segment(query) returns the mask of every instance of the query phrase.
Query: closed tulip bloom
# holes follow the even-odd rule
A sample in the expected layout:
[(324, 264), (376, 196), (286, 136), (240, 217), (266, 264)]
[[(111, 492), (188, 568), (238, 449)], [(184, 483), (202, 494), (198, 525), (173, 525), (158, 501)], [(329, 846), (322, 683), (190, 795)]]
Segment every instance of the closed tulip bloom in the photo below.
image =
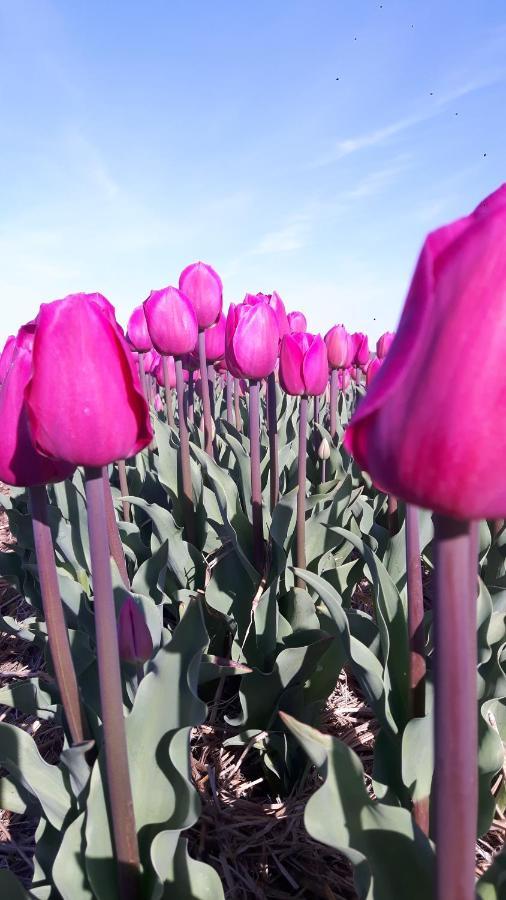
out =
[(276, 315), (270, 306), (264, 303), (251, 305), (231, 305), (228, 312), (226, 324), (226, 359), (229, 370), (235, 377), (256, 380), (264, 378), (274, 371), (278, 354), (279, 336)]
[(0, 442), (0, 480), (8, 484), (20, 487), (30, 487), (63, 480), (72, 475), (75, 467), (60, 460), (51, 459), (39, 453), (35, 448), (29, 428), (27, 410), (25, 403), (25, 388), (32, 374), (32, 354), (29, 341), (26, 340), (27, 332), (21, 329), (19, 339), (13, 338), (14, 343), (11, 364), (0, 388), (0, 420), (2, 424), (2, 438)]
[(222, 312), (217, 322), (206, 330), (205, 335), (205, 339), (206, 357), (209, 362), (213, 363), (223, 358), (225, 354), (225, 340), (226, 320), (225, 316)]
[(13, 356), (16, 344), (16, 339), (14, 335), (10, 335), (7, 339), (1, 354), (0, 357), (0, 385), (4, 381), (10, 366)]
[(378, 359), (382, 359), (386, 356), (395, 337), (395, 332), (385, 332), (378, 340), (376, 345), (377, 355)]
[(325, 343), (327, 348), (328, 360), (331, 369), (348, 367), (353, 362), (355, 351), (355, 344), (351, 336), (343, 325), (336, 325), (331, 328), (325, 336)]
[[(46, 456), (77, 465), (100, 467), (135, 454), (151, 442), (152, 435), (147, 404), (142, 394), (132, 355), (122, 335), (95, 303), (78, 295), (71, 295), (61, 300), (41, 305), (33, 349), (33, 374), (25, 392), (31, 432), (36, 448)], [(80, 377), (74, 376), (78, 366)]]
[(305, 316), (302, 312), (298, 311), (294, 311), (287, 314), (288, 329), (290, 333), (303, 332), (307, 332), (307, 321)]
[(160, 412), (164, 409), (163, 403), (159, 394), (157, 393), (156, 392), (154, 399), (154, 408), (156, 412)]
[(272, 294), (257, 293), (256, 295), (246, 294), (245, 298), (243, 302), (247, 305), (253, 305), (259, 302), (267, 303), (274, 310), (277, 321), (280, 340), (289, 331), (288, 320), (285, 307), (281, 298), (277, 292), (274, 290)]
[[(169, 356), (167, 360), (169, 376), (169, 388), (176, 388), (175, 362), (173, 357)], [(163, 364), (163, 360), (161, 358), (160, 360), (153, 374), (154, 374), (157, 382), (160, 387), (165, 387)]]
[(497, 475), (502, 471), (506, 454), (506, 432), (500, 413), (506, 402), (506, 377), (504, 367), (506, 304), (506, 185), (502, 186), (470, 215), (428, 235), (418, 261), (394, 343), (347, 432), (346, 444), (357, 460), (384, 489), (409, 502), (458, 519), (501, 518), (506, 514), (506, 481)]
[(151, 349), (152, 345), (152, 341), (148, 329), (144, 307), (142, 304), (135, 308), (128, 321), (127, 328), (127, 336), (130, 343), (134, 349), (138, 352), (144, 353)]
[(374, 357), (367, 365), (366, 372), (366, 384), (368, 388), (369, 388), (372, 381), (376, 375), (382, 364), (382, 360), (378, 357)]
[(80, 295), (83, 299), (87, 299), (95, 303), (112, 323), (119, 327), (116, 318), (115, 308), (105, 296), (98, 292), (92, 293), (84, 293)]
[(351, 377), (349, 369), (343, 369), (339, 370), (338, 377), (338, 385), (340, 390), (346, 390), (349, 386), (351, 382)]
[(144, 303), (144, 307), (149, 333), (155, 347), (160, 354), (172, 355), (178, 358), (193, 351), (196, 345), (198, 336), (198, 327), (196, 314), (193, 305), (188, 297), (180, 290), (174, 287), (168, 287), (164, 289), (153, 291)]
[(326, 389), (328, 378), (328, 366), (326, 346), (321, 336), (300, 332), (285, 335), (281, 343), (280, 354), (279, 376), (281, 385), (286, 392), (294, 396), (321, 395)]
[(149, 660), (153, 652), (153, 644), (150, 632), (142, 612), (132, 597), (128, 596), (122, 604), (118, 618), (118, 640), (120, 657), (122, 661), (134, 664), (141, 664)]
[(146, 353), (144, 357), (144, 362), (145, 372), (149, 374), (154, 374), (157, 367), (160, 362), (161, 356), (156, 350), (152, 349)]
[(216, 322), (222, 310), (223, 297), (223, 287), (220, 277), (212, 267), (202, 262), (197, 262), (186, 267), (181, 274), (179, 280), (179, 288), (190, 299), (196, 314), (199, 331), (208, 328)]
[(369, 355), (368, 336), (362, 333), (358, 332), (351, 335), (355, 345), (354, 362), (356, 366), (361, 367), (365, 366), (365, 365), (369, 359)]

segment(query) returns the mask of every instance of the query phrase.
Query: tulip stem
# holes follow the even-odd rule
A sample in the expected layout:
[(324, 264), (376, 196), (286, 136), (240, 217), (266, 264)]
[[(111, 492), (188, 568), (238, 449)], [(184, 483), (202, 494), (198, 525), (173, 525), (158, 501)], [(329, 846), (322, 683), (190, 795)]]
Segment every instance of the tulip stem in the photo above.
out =
[[(119, 460), (117, 464), (118, 466), (119, 480), (121, 493), (123, 498), (129, 494), (125, 460)], [(122, 498), (122, 513), (124, 521), (129, 522), (130, 520), (130, 505), (128, 501)]]
[(172, 396), (170, 384), (169, 369), (169, 358), (166, 354), (162, 354), (162, 363), (164, 384), (166, 412), (167, 414), (167, 420), (169, 427), (174, 427), (174, 419), (172, 403)]
[(279, 494), (279, 472), (278, 449), (279, 442), (277, 424), (276, 382), (275, 374), (271, 373), (268, 377), (267, 382), (267, 409), (270, 465), (270, 506), (271, 514), (278, 500)]
[(138, 354), (138, 360), (140, 381), (143, 395), (149, 407), (150, 401), (148, 391), (147, 381), (144, 362), (144, 355), (141, 351)]
[(194, 372), (190, 369), (187, 391), (187, 422), (194, 423)]
[(107, 534), (107, 523), (102, 469), (86, 467), (85, 478), (94, 599), (94, 610), (101, 708), (109, 806), (109, 820), (113, 839), (118, 870), (119, 893), (121, 900), (135, 900), (139, 897), (140, 865), (129, 770), (124, 718), (122, 688), (116, 620)]
[(48, 518), (48, 509), (46, 487), (42, 485), (29, 487), (34, 539), (44, 616), (46, 621), (49, 647), (53, 667), (65, 715), (73, 743), (77, 744), (83, 741), (89, 732), (84, 712), (81, 704), (76, 674), (73, 662), (58, 581), (52, 538)]
[(184, 381), (182, 359), (176, 359), (175, 364), (179, 430), (180, 442), (180, 455), (182, 490), (183, 517), (185, 528), (186, 538), (189, 543), (195, 544), (195, 530), (193, 498), (190, 459), (188, 429), (185, 416), (184, 401)]
[(332, 369), (330, 383), (330, 398), (329, 402), (330, 410), (330, 432), (331, 438), (334, 444), (336, 443), (337, 427), (337, 409), (338, 387), (338, 369)]
[(104, 496), (110, 554), (115, 562), (125, 587), (130, 590), (130, 582), (127, 569), (125, 556), (118, 528), (107, 467), (103, 467), (103, 480)]
[(475, 900), (475, 850), (478, 792), (477, 729), (476, 558), (474, 562), (473, 590), (470, 584), (470, 573), (473, 569), (471, 550), (474, 545), (470, 523), (435, 515), (435, 557), (434, 646), (435, 666), (435, 774), (436, 796), (436, 900)]
[(424, 624), (424, 608), (421, 563), (420, 557), (419, 520), (418, 509), (410, 504), (406, 504), (405, 538), (406, 542), (407, 587), (408, 605), (408, 623), (410, 650), (411, 717), (423, 717), (425, 713), (425, 678), (426, 670)]
[[(301, 396), (300, 401), (299, 419), (298, 466), (298, 483), (296, 529), (296, 563), (298, 569), (306, 569), (305, 538), (305, 523), (306, 489), (307, 447), (306, 443), (307, 433), (308, 401), (306, 396)], [(297, 577), (296, 582), (297, 587), (303, 588), (305, 583), (302, 579)]]
[(211, 417), (211, 409), (209, 383), (207, 375), (207, 366), (205, 340), (205, 331), (200, 331), (198, 338), (199, 361), (201, 376), (201, 382), (202, 400), (204, 423), (205, 449), (208, 454), (213, 458), (213, 447)]
[(326, 459), (322, 459), (321, 462), (321, 474), (320, 481), (321, 479), (321, 484), (324, 484), (326, 481)]
[(250, 449), (251, 481), (252, 518), (253, 526), (253, 547), (255, 567), (262, 573), (264, 562), (263, 522), (262, 509), (261, 479), (260, 466), (260, 414), (259, 391), (259, 382), (252, 380), (249, 385), (249, 427)]
[(234, 402), (235, 424), (237, 431), (242, 432), (243, 429), (242, 424), (242, 419), (240, 409), (240, 386), (238, 378), (234, 378)]
[(215, 405), (216, 389), (216, 372), (212, 364), (208, 364), (207, 369), (207, 373), (209, 393), (210, 404), (211, 426), (211, 440), (212, 438), (212, 422), (215, 421), (216, 415)]
[(230, 372), (227, 371), (226, 376), (226, 419), (227, 423), (232, 424), (233, 416), (233, 377)]

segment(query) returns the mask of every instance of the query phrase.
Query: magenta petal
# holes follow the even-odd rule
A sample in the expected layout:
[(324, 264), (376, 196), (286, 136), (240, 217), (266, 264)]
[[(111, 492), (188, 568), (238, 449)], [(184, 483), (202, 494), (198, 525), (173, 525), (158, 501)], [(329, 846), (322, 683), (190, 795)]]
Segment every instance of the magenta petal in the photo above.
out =
[(225, 336), (226, 322), (224, 314), (221, 313), (216, 323), (210, 327), (205, 332), (205, 339), (206, 357), (209, 362), (215, 362), (225, 356)]
[(212, 267), (202, 262), (197, 262), (186, 267), (181, 274), (179, 280), (179, 288), (190, 300), (196, 313), (199, 329), (205, 329), (216, 322), (222, 310), (222, 299), (223, 289), (220, 277)]
[(146, 352), (152, 347), (152, 343), (148, 328), (143, 304), (135, 308), (130, 317), (127, 326), (127, 337), (131, 344), (137, 352)]
[(11, 335), (7, 339), (1, 354), (0, 357), (0, 386), (4, 380), (11, 364), (16, 344), (16, 340), (15, 336)]
[(162, 354), (174, 356), (178, 358), (194, 350), (197, 342), (198, 334), (197, 318), (192, 304), (183, 292), (173, 287), (168, 287), (163, 289), (152, 291), (144, 304), (144, 309), (150, 337), (157, 351)]
[(281, 385), (286, 392), (294, 396), (302, 396), (305, 392), (305, 386), (302, 373), (303, 359), (303, 351), (296, 340), (294, 335), (286, 333), (281, 342), (279, 364), (279, 377)]
[(242, 306), (237, 308), (237, 324), (232, 341), (234, 356), (240, 371), (243, 377), (254, 380), (264, 378), (274, 371), (278, 354), (279, 336), (277, 322), (274, 311), (266, 304), (262, 303), (254, 306)]
[(131, 353), (119, 330), (112, 325), (96, 304), (72, 296), (41, 307), (33, 350), (33, 374), (25, 393), (31, 432), (36, 448), (49, 457), (65, 460), (73, 465), (102, 466), (133, 455), (148, 444), (152, 438), (148, 408), (140, 389), (139, 378)]
[(303, 378), (305, 386), (305, 393), (312, 395), (321, 395), (325, 391), (328, 381), (328, 364), (326, 346), (320, 334), (313, 337), (309, 348), (305, 354), (302, 367)]

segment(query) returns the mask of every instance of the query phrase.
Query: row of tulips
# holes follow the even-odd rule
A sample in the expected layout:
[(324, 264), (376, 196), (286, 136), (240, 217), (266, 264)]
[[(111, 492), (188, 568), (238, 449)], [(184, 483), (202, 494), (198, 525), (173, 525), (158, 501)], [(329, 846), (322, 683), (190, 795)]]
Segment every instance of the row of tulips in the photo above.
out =
[[(106, 466), (117, 462), (123, 497), (127, 496), (125, 461), (154, 444), (150, 404), (160, 411), (162, 386), (169, 426), (177, 420), (184, 524), (187, 542), (195, 544), (196, 532), (189, 435), (195, 385), (199, 391), (205, 449), (211, 460), (215, 457), (215, 377), (222, 379), (226, 394), (226, 418), (239, 424), (239, 396), (247, 381), (254, 566), (265, 578), (268, 563), (261, 481), (261, 395), (265, 385), (269, 459), (270, 507), (273, 513), (279, 498), (279, 455), (276, 408), (278, 384), (286, 394), (299, 398), (298, 480), (295, 552), (299, 588), (305, 583), (301, 572), (306, 569), (306, 479), (308, 399), (328, 396), (329, 432), (337, 444), (338, 392), (344, 394), (353, 378), (355, 414), (344, 437), (347, 450), (389, 498), (392, 511), (398, 497), (406, 502), (411, 681), (415, 715), (424, 715), (423, 703), (416, 705), (424, 678), (423, 606), (416, 506), (434, 510), (436, 535), (435, 659), (451, 644), (452, 656), (436, 668), (437, 900), (470, 900), (474, 895), (474, 852), (477, 804), (476, 661), (477, 519), (504, 517), (506, 509), (500, 471), (503, 449), (500, 429), (493, 424), (504, 393), (501, 371), (506, 270), (506, 188), (501, 188), (467, 217), (428, 236), (421, 254), (397, 332), (382, 335), (372, 355), (365, 333), (349, 334), (343, 325), (336, 325), (323, 337), (308, 332), (303, 313), (287, 313), (278, 293), (249, 295), (223, 315), (222, 281), (212, 267), (198, 262), (182, 271), (178, 285), (153, 292), (131, 315), (124, 335), (110, 303), (101, 294), (76, 294), (41, 306), (38, 316), (7, 341), (0, 359), (0, 413), (3, 435), (0, 451), (0, 480), (29, 489), (41, 588), (52, 660), (72, 740), (76, 746), (91, 736), (90, 725), (81, 702), (58, 586), (44, 486), (70, 477), (77, 466), (84, 469), (92, 566), (96, 640), (109, 805), (121, 899), (140, 896), (140, 856), (132, 806), (119, 657), (142, 665), (153, 646), (133, 603), (122, 607), (119, 629), (113, 601), (110, 559), (112, 555), (128, 588), (128, 573), (117, 528)], [(427, 830), (427, 809), (414, 807), (417, 825)], [(327, 451), (322, 441), (319, 455), (324, 463)], [(172, 407), (174, 387), (177, 399), (176, 418)], [(482, 436), (475, 438), (478, 417)], [(315, 404), (317, 426), (321, 407)], [(485, 403), (480, 388), (487, 384)]]

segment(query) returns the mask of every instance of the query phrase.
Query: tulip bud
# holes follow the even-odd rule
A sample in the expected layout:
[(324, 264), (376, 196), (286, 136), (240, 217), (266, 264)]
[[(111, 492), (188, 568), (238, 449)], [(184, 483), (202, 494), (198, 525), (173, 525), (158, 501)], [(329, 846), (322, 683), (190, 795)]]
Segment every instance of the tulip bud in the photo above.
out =
[(216, 323), (207, 329), (205, 333), (205, 341), (206, 357), (207, 361), (213, 363), (223, 358), (225, 354), (225, 341), (226, 319), (223, 313), (221, 313)]
[(151, 340), (159, 353), (179, 358), (195, 349), (198, 336), (198, 328), (196, 315), (192, 304), (187, 296), (181, 291), (173, 287), (169, 287), (160, 290), (152, 291), (144, 304), (144, 311)]
[(134, 664), (143, 664), (151, 657), (153, 650), (152, 638), (144, 617), (139, 607), (129, 595), (120, 608), (118, 620), (118, 640), (120, 657), (122, 661)]
[(270, 306), (264, 303), (259, 303), (254, 305), (231, 305), (228, 312), (226, 324), (226, 359), (229, 370), (235, 377), (256, 380), (267, 377), (275, 368), (278, 354), (279, 336), (276, 315)]
[(458, 519), (494, 519), (506, 515), (506, 481), (497, 475), (502, 471), (506, 454), (506, 430), (497, 411), (503, 408), (506, 391), (504, 363), (504, 328), (506, 288), (506, 185), (502, 186), (470, 215), (429, 234), (423, 246), (394, 341), (365, 398), (361, 402), (346, 434), (346, 447), (382, 489), (413, 504)]
[(157, 392), (155, 395), (154, 402), (154, 408), (157, 413), (161, 412), (164, 409), (163, 404), (160, 396)]
[(320, 395), (325, 391), (328, 379), (328, 364), (325, 344), (320, 335), (297, 332), (285, 335), (281, 343), (279, 372), (280, 382), (284, 390), (288, 393), (295, 396)]
[[(169, 388), (176, 388), (176, 378), (174, 357), (168, 355), (167, 360), (169, 379)], [(157, 383), (160, 387), (165, 387), (165, 382), (163, 365), (163, 361), (161, 358), (154, 372)]]
[(302, 312), (296, 311), (288, 313), (287, 318), (288, 328), (290, 333), (303, 332), (307, 332), (307, 321), (305, 316)]
[(127, 326), (127, 336), (133, 348), (138, 352), (146, 352), (151, 349), (152, 343), (147, 324), (143, 304), (134, 309), (129, 319)]
[(2, 438), (0, 442), (0, 480), (8, 484), (21, 487), (29, 487), (63, 480), (71, 476), (76, 467), (60, 460), (51, 459), (37, 452), (29, 429), (27, 410), (25, 402), (25, 390), (32, 374), (32, 341), (26, 339), (31, 330), (23, 327), (11, 343), (12, 351), (11, 362), (4, 380), (0, 386), (0, 420), (2, 424)]
[(212, 267), (202, 262), (197, 262), (186, 267), (181, 274), (179, 280), (179, 288), (190, 300), (195, 311), (199, 330), (207, 328), (216, 322), (222, 310), (222, 297), (223, 289), (221, 279)]
[(369, 358), (368, 336), (359, 332), (352, 335), (355, 346), (354, 360), (355, 365), (361, 367), (365, 365)]
[(340, 390), (346, 390), (349, 386), (351, 382), (351, 377), (349, 369), (344, 369), (339, 371), (338, 380), (338, 385)]
[(319, 446), (318, 451), (318, 456), (320, 460), (328, 460), (330, 457), (330, 446), (328, 440), (325, 438), (323, 438)]
[(289, 331), (288, 320), (284, 304), (281, 298), (277, 292), (273, 291), (271, 295), (259, 293), (255, 295), (250, 294), (246, 294), (243, 303), (246, 305), (254, 305), (259, 302), (264, 302), (272, 308), (276, 316), (280, 340)]
[[(134, 455), (151, 441), (152, 435), (148, 407), (140, 389), (139, 377), (130, 351), (122, 335), (95, 303), (78, 293), (40, 307), (33, 349), (33, 373), (26, 389), (26, 402), (31, 433), (37, 450), (49, 457), (77, 465), (100, 467)], [(78, 365), (80, 378), (74, 377)]]
[(338, 368), (345, 368), (352, 364), (355, 353), (355, 344), (353, 338), (348, 333), (343, 325), (336, 325), (328, 331), (325, 337), (325, 343), (327, 348), (328, 360), (331, 369)]
[(144, 364), (145, 372), (149, 374), (154, 374), (161, 360), (160, 354), (156, 350), (152, 349), (145, 354), (144, 359)]
[(377, 358), (382, 359), (386, 356), (395, 337), (395, 333), (391, 332), (385, 332), (378, 340), (376, 345), (377, 351)]
[(380, 368), (381, 368), (382, 362), (381, 358), (375, 357), (370, 362), (367, 367), (366, 376), (366, 384), (369, 389), (371, 383)]

